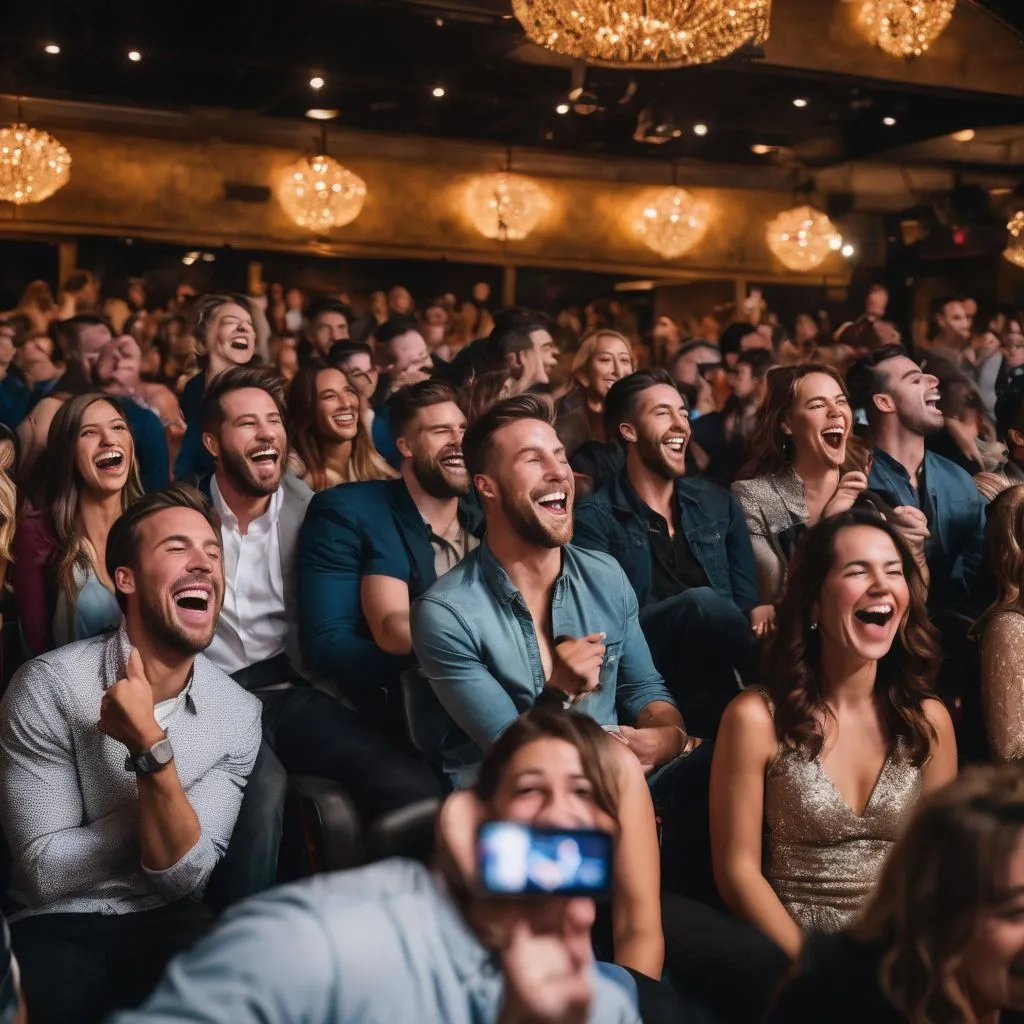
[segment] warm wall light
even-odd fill
[[[1015,213],[1007,225],[1009,233],[1007,247],[1003,254],[1005,259],[1024,269],[1024,210]]]
[[[441,86],[437,86],[432,89],[432,96],[439,99],[444,97],[447,91]]]
[[[649,203],[645,206],[636,227],[637,234],[651,250],[666,259],[675,259],[690,251],[699,243],[706,233],[710,217],[710,209],[707,203],[696,199],[690,192],[677,187],[671,187],[662,191]]]
[[[305,111],[305,116],[313,120],[324,121],[335,120],[339,115],[340,111],[336,109],[318,108],[310,108]]]
[[[504,240],[524,240],[537,226],[552,204],[544,189],[531,179],[506,172],[483,175],[473,180],[466,191],[466,211],[477,230],[486,238]]]
[[[309,87],[314,90],[317,91],[323,88],[325,84],[325,79],[321,76],[317,75],[310,78],[309,83]]]
[[[0,200],[18,205],[41,202],[51,196],[66,184],[70,177],[71,157],[66,147],[48,133],[31,127],[23,123],[17,123],[0,130]]]
[[[286,213],[301,227],[320,232],[348,225],[360,215],[367,192],[366,184],[359,176],[350,171],[333,158],[324,153],[300,161],[286,169],[278,185],[277,195]]]
[[[565,103],[559,103],[555,108],[555,112],[560,115],[565,115],[569,113],[570,109],[569,104]]]
[[[961,143],[968,143],[974,140],[976,136],[976,131],[973,129],[966,129],[953,133],[952,137],[954,141]]]
[[[766,155],[772,152],[772,147],[765,144],[755,144],[751,146],[751,152],[757,155]]]
[[[54,43],[49,43],[44,46],[44,52],[49,55],[56,55],[60,54],[61,50],[60,46]]]
[[[140,51],[135,49],[133,49],[128,52],[127,56],[130,62],[138,62],[142,60],[142,55]]]
[[[802,97],[798,97],[793,100],[793,106],[797,108],[802,109],[808,107],[809,103],[807,99]]]
[[[809,272],[820,266],[832,252],[842,248],[842,236],[826,214],[809,206],[803,206],[782,212],[767,226],[766,235],[767,244],[776,257],[790,270],[801,272]]]
[[[883,124],[888,127],[894,127],[897,123],[897,119],[891,116],[883,117]]]
[[[702,137],[708,135],[708,128],[706,124],[698,123],[693,126],[693,131],[695,135]]]
[[[909,58],[922,56],[947,27],[955,10],[956,0],[864,0],[859,16],[860,22],[869,39],[891,56]]]

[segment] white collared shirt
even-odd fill
[[[237,518],[224,501],[214,474],[210,487],[212,502],[221,519],[225,589],[223,606],[213,641],[206,653],[217,666],[229,674],[278,655],[285,649],[287,626],[278,523],[283,501],[283,490],[279,487],[272,496],[266,512],[251,523],[244,537],[239,531]]]

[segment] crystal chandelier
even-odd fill
[[[860,20],[870,39],[886,53],[896,57],[909,58],[921,56],[942,33],[950,22],[956,5],[956,0],[865,0],[860,13]]]
[[[703,237],[708,227],[709,209],[708,204],[697,200],[686,190],[676,187],[662,190],[644,209],[636,227],[637,233],[649,248],[666,259],[674,259],[690,251]]]
[[[769,39],[771,0],[585,0],[512,0],[513,11],[531,41],[558,54],[592,63],[620,67],[667,67],[706,64],[723,59],[749,42],[759,46]]]
[[[1018,266],[1024,268],[1024,210],[1015,213],[1007,225],[1009,234],[1007,247],[1003,254],[1006,259]]]
[[[830,253],[841,251],[844,242],[839,231],[825,214],[809,206],[803,206],[782,212],[768,225],[766,235],[767,244],[773,253],[787,269],[799,272],[811,271],[822,265]]]
[[[278,187],[278,198],[286,213],[301,227],[320,232],[348,225],[360,215],[367,192],[366,184],[362,179],[325,153],[301,160],[287,169]]]
[[[0,200],[20,205],[41,202],[51,196],[68,182],[70,175],[71,157],[66,147],[48,133],[18,122],[0,130]]]
[[[526,239],[550,208],[550,201],[544,190],[529,178],[503,172],[480,176],[472,182],[466,192],[466,208],[471,221],[479,232],[486,237],[503,241]]]

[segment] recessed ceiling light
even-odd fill
[[[555,109],[556,113],[560,115],[566,115],[570,110],[569,104],[563,102],[558,104]]]
[[[855,247],[851,244],[847,243],[842,246],[841,255],[847,258],[852,258],[855,254]]]
[[[310,78],[308,86],[314,90],[319,90],[323,88],[325,84],[325,79],[321,76],[317,75]]]
[[[698,123],[693,126],[693,131],[695,135],[702,136],[706,136],[708,133],[708,126],[702,123]]]
[[[444,97],[446,93],[445,88],[439,85],[432,88],[432,96],[439,99]]]
[[[968,143],[974,140],[976,136],[976,133],[974,129],[964,129],[953,134],[953,139],[958,142],[963,143]]]
[[[772,147],[764,144],[755,144],[750,147],[752,152],[757,155],[766,155],[772,151]]]
[[[810,102],[806,98],[798,97],[793,100],[793,106],[799,108],[806,108]]]
[[[311,119],[323,121],[333,120],[338,117],[340,112],[336,109],[314,108],[310,108],[305,111],[305,116]]]
[[[55,43],[49,43],[44,46],[44,52],[50,55],[57,55],[62,51],[59,45]]]
[[[142,55],[140,51],[135,49],[131,49],[133,50],[128,51],[127,58],[132,62],[138,62],[142,60]]]
[[[897,119],[891,116],[887,116],[883,118],[883,124],[888,127],[894,127],[897,123]]]

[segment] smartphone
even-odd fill
[[[598,830],[565,830],[534,827],[517,822],[497,821],[483,824],[478,835],[477,856],[480,882],[485,893],[502,896],[585,896],[595,899],[607,898],[611,890],[613,845],[610,833]]]

